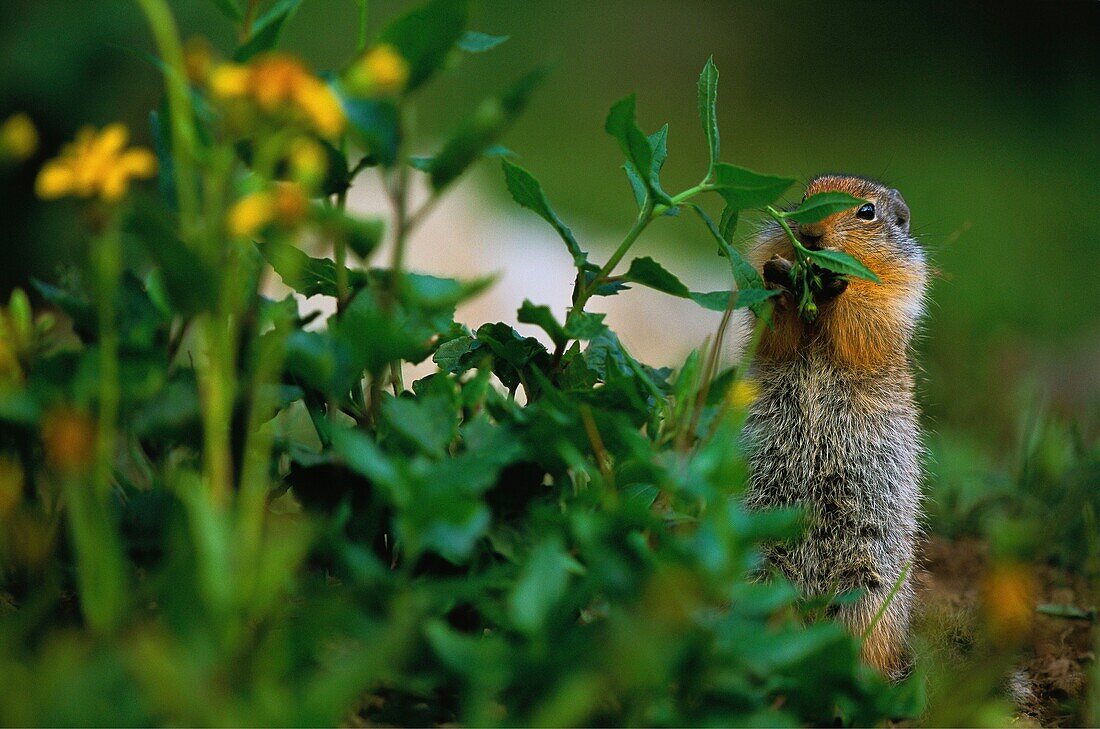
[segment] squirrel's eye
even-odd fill
[[[860,207],[857,211],[856,216],[863,220],[874,220],[875,216],[875,206],[871,202]]]

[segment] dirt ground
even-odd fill
[[[961,666],[966,664],[966,654],[984,651],[995,660],[1004,658],[1004,688],[1012,698],[1017,714],[1017,725],[1074,726],[1085,725],[1084,702],[1090,674],[1094,666],[1095,594],[1083,578],[1050,565],[1022,566],[1017,584],[997,577],[986,545],[979,541],[930,538],[923,547],[923,571],[918,575],[923,587],[922,612],[917,625],[927,633],[940,630],[939,649],[954,653]],[[1043,608],[1074,615],[1051,615],[1038,611],[1039,606],[1060,606]]]

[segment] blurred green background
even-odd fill
[[[913,212],[913,223],[937,270],[920,358],[924,370],[922,399],[933,431],[997,448],[1013,439],[1021,402],[1038,398],[1095,432],[1100,408],[1100,322],[1092,305],[1100,277],[1100,220],[1093,201],[1100,164],[1100,3],[1081,2],[996,5],[887,2],[518,2],[479,2],[474,28],[512,38],[495,52],[466,60],[478,73],[444,77],[425,91],[427,107],[445,111],[417,121],[425,141],[448,130],[470,106],[466,99],[498,89],[536,64],[555,61],[555,73],[505,142],[537,173],[562,215],[576,225],[625,230],[634,210],[619,167],[621,153],[601,129],[608,106],[629,91],[639,91],[639,119],[648,130],[669,121],[671,158],[664,177],[670,190],[695,183],[706,153],[696,117],[694,78],[710,53],[722,72],[719,107],[724,159],[762,171],[808,178],[821,171],[847,171],[881,178],[902,190]],[[0,6],[0,115],[27,110],[41,128],[44,160],[82,124],[123,120],[147,143],[147,111],[159,102],[161,81],[155,68],[131,50],[152,50],[149,35],[133,0],[5,0]],[[0,176],[0,216],[7,239],[0,252],[0,296],[32,275],[53,278],[60,263],[79,250],[79,226],[32,202],[34,163]],[[322,69],[345,60],[355,44],[356,9],[354,0],[307,0],[291,24],[284,44]],[[184,36],[205,35],[225,53],[233,46],[226,24],[207,0],[175,1]],[[714,257],[697,224],[676,222],[645,242],[673,264],[677,257]],[[493,166],[479,170],[500,216],[527,215],[511,204]],[[370,2],[372,28],[412,2]]]

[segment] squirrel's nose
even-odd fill
[[[824,235],[824,231],[818,228],[811,228],[808,226],[800,226],[797,232],[797,236],[800,242],[807,248],[812,250],[816,250],[820,249],[820,242]]]

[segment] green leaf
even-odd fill
[[[212,4],[216,6],[227,18],[239,22],[243,19],[243,14],[236,0],[210,0]]]
[[[655,152],[653,144],[638,126],[635,117],[636,97],[633,93],[612,106],[605,123],[605,130],[618,141],[620,147],[649,194],[654,203],[671,204],[671,199],[661,188],[658,178],[659,168],[655,166],[654,161],[658,157],[663,164],[663,152]],[[660,144],[663,151],[665,135],[659,133],[655,140]]]
[[[811,223],[820,221],[836,213],[844,211],[865,203],[866,201],[843,192],[820,192],[809,197],[793,210],[781,213],[784,218],[800,223]]]
[[[234,56],[235,62],[244,62],[256,55],[274,49],[277,45],[287,22],[297,10],[302,0],[278,0],[275,4],[262,16],[255,21],[249,31],[248,40],[239,47]]]
[[[701,73],[698,82],[698,100],[699,114],[703,129],[707,139],[709,154],[709,163],[707,177],[711,175],[719,161],[720,147],[719,132],[716,113],[717,89],[719,74],[711,55]]]
[[[604,321],[606,314],[600,313],[592,313],[572,308],[567,315],[565,326],[566,335],[570,338],[581,340],[590,340],[608,329]]]
[[[287,286],[307,297],[320,294],[330,296],[337,296],[336,262],[328,258],[314,258],[309,256],[290,244],[268,242],[258,246],[261,253]],[[353,289],[361,287],[367,283],[367,276],[363,271],[347,269],[349,283]]]
[[[400,299],[414,309],[429,313],[452,311],[457,305],[478,295],[487,289],[497,279],[493,275],[467,280],[460,280],[423,274],[410,273],[404,275],[400,292]]]
[[[438,381],[450,384],[452,389],[449,393],[444,390],[432,392],[428,396],[412,398],[402,397],[387,399],[382,406],[383,415],[390,428],[403,436],[427,455],[438,457],[444,455],[445,449],[458,434],[458,402],[457,391],[447,378],[443,377]]]
[[[720,219],[719,226],[719,230],[722,237],[726,242],[732,245],[734,236],[739,218],[738,210],[727,205],[723,209]]]
[[[1095,621],[1097,613],[1094,607],[1086,610],[1071,604],[1041,604],[1035,609],[1039,613],[1056,617],[1089,621]]]
[[[704,308],[715,311],[723,311],[727,308],[731,291],[717,291],[704,293],[691,291],[676,277],[651,258],[644,257],[632,260],[629,270],[623,277],[627,281],[640,284],[671,295],[692,300]],[[775,293],[767,291],[762,289],[747,289],[739,294],[734,308],[739,308],[755,306]],[[763,296],[754,295],[756,291],[763,292]]]
[[[217,276],[199,255],[179,239],[170,225],[147,206],[137,206],[125,222],[125,232],[143,244],[156,264],[171,303],[183,314],[195,314],[206,310],[214,305],[217,299]]]
[[[527,559],[508,600],[509,614],[516,628],[527,633],[536,633],[541,629],[553,607],[563,596],[568,586],[570,573],[579,567],[566,551],[560,539],[553,537],[538,544]]]
[[[442,371],[454,374],[461,374],[473,366],[477,351],[482,348],[482,344],[471,336],[462,336],[440,345],[433,356],[433,360]]]
[[[575,267],[582,269],[587,263],[587,253],[582,250],[572,232],[558,216],[552,208],[537,180],[527,170],[504,158],[502,165],[508,189],[515,202],[540,216],[553,227],[564,242],[573,259]]]
[[[361,259],[367,259],[382,241],[385,233],[385,223],[379,219],[361,219],[345,214],[339,228],[339,232],[344,235],[348,247]]]
[[[807,255],[816,265],[835,272],[880,283],[878,276],[855,258],[844,252],[832,250],[809,250]]]
[[[393,489],[402,483],[403,477],[389,457],[362,431],[351,429],[335,429],[332,434],[332,447],[350,469],[376,483]]]
[[[685,298],[689,297],[690,292],[687,287],[652,258],[648,257],[634,259],[624,277],[625,279],[678,297]]]
[[[378,295],[370,288],[361,289],[346,307],[340,319],[331,327],[332,335],[351,351],[354,364],[375,374],[379,373],[391,362],[398,360],[419,362],[431,353],[430,341],[435,332],[431,324],[415,314],[398,309],[386,309],[378,300]]]
[[[334,82],[332,88],[340,100],[342,108],[353,131],[375,160],[385,166],[392,166],[397,158],[397,150],[402,140],[399,113],[397,108],[392,101],[385,99],[358,98],[349,94],[342,84]]]
[[[461,38],[468,18],[468,2],[464,0],[432,0],[426,4],[396,19],[384,28],[379,35],[377,42],[392,45],[409,64],[409,74],[406,84],[406,91],[411,92],[428,80],[443,64],[449,52]]]
[[[458,46],[464,51],[472,53],[479,53],[488,51],[497,47],[509,39],[509,36],[496,36],[474,31],[467,30],[463,33],[458,42]]]
[[[715,176],[713,188],[725,201],[727,206],[734,211],[763,207],[774,202],[794,183],[795,179],[761,174],[727,163],[717,163],[714,168]]]
[[[519,322],[539,326],[548,334],[555,345],[563,345],[569,338],[561,324],[556,320],[549,307],[544,305],[535,305],[529,300],[525,299],[518,312],[517,318]]]
[[[515,121],[526,106],[533,90],[546,77],[545,69],[539,69],[524,76],[499,98],[490,98],[481,103],[475,113],[462,124],[434,159],[429,170],[433,189],[439,191],[455,180],[474,162],[482,157],[485,153]]]

